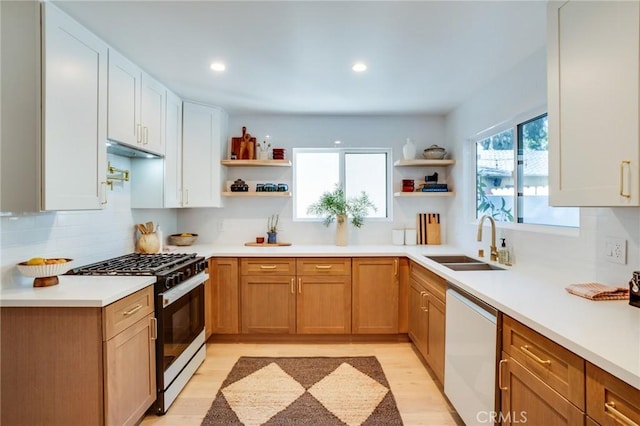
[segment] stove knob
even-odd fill
[[[167,277],[166,278],[164,284],[165,289],[167,289],[167,290],[174,286],[174,278],[173,276],[169,276]]]
[[[186,279],[190,278],[192,274],[192,270],[191,269],[187,269],[184,271],[185,279]]]
[[[176,284],[182,283],[180,282],[184,281],[184,276],[183,272],[178,272],[175,274],[176,280],[175,278]]]

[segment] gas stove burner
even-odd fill
[[[141,253],[133,253],[72,269],[68,274],[73,275],[107,275],[116,276],[121,275],[142,276],[155,276],[157,280],[156,287],[158,293],[173,287],[204,270],[206,262],[203,257],[197,257],[197,254],[173,253],[145,254]]]

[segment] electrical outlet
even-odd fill
[[[605,259],[613,263],[626,264],[626,245],[627,241],[625,239],[612,237],[605,237]]]

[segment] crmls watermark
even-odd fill
[[[492,424],[499,423],[522,424],[527,423],[527,411],[513,412],[509,412],[483,411],[479,411],[476,416],[476,420],[480,423]]]

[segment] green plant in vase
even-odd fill
[[[326,227],[337,220],[336,237],[336,245],[341,246],[347,245],[347,221],[350,216],[352,225],[359,228],[363,225],[365,216],[370,209],[376,212],[376,207],[372,202],[366,192],[362,191],[360,196],[347,198],[343,188],[338,185],[330,192],[324,192],[321,196],[319,200],[308,207],[307,213],[317,216],[324,217],[323,223]]]

